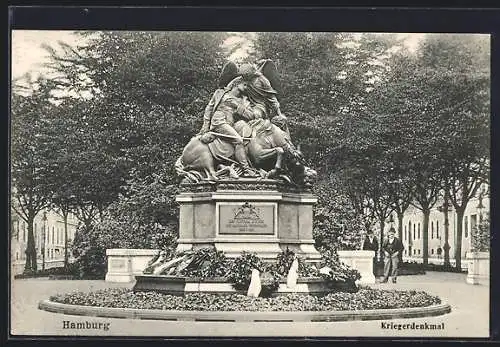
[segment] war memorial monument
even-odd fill
[[[385,292],[359,286],[376,282],[372,269],[374,251],[338,251],[336,255],[322,254],[316,249],[313,237],[313,207],[317,200],[310,190],[317,174],[291,138],[286,115],[281,112],[277,96],[280,88],[276,65],[270,60],[265,59],[252,64],[236,65],[232,63],[225,64],[219,79],[219,85],[205,109],[202,129],[186,145],[175,164],[175,169],[181,180],[176,200],[179,205],[179,233],[175,250],[107,249],[108,265],[106,281],[134,283],[132,288],[112,289],[89,296],[102,296],[103,302],[118,301],[110,306],[95,304],[88,305],[87,294],[68,294],[40,302],[39,309],[60,313],[109,317],[172,320],[246,321],[330,321],[433,316],[450,312],[451,306],[425,293],[415,295],[410,292],[399,292],[396,308],[375,310],[357,309],[349,295],[378,295]],[[130,300],[139,302],[146,300],[145,304],[129,304]]]

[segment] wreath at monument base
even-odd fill
[[[175,276],[187,278],[196,278],[199,282],[208,281],[216,278],[225,280],[233,285],[236,290],[247,291],[251,282],[252,270],[258,270],[260,282],[260,296],[271,296],[279,287],[280,283],[286,281],[288,275],[294,259],[298,260],[297,278],[322,279],[331,291],[341,291],[354,292],[358,290],[356,283],[360,278],[359,272],[342,263],[330,253],[325,253],[320,266],[328,270],[322,273],[315,265],[307,263],[288,248],[277,255],[276,262],[266,262],[259,258],[256,254],[243,251],[240,256],[233,259],[227,258],[222,251],[218,251],[212,246],[195,250],[191,250],[178,253],[171,258],[167,258],[159,254],[151,260],[143,273],[149,274]]]

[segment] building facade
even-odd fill
[[[34,238],[37,257],[38,269],[64,266],[65,246],[66,242],[64,221],[62,216],[52,210],[46,210],[40,212],[35,218],[33,225]],[[21,217],[13,212],[11,218],[11,267],[13,275],[22,273],[24,270],[26,255],[25,253],[27,245],[28,235],[28,225]],[[71,245],[74,238],[78,223],[76,219],[73,215],[69,214],[67,224],[67,235],[68,259],[72,262]],[[42,254],[43,251],[45,254],[45,260]]]

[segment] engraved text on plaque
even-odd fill
[[[246,203],[236,204],[219,204],[219,234],[224,235],[273,235],[274,231],[275,205],[270,205],[255,203],[251,204],[247,202]]]

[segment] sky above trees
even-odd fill
[[[48,45],[56,49],[58,41],[62,41],[70,45],[76,45],[84,43],[83,39],[75,35],[73,31],[13,30],[12,35],[12,79],[20,78],[27,73],[32,74],[35,78],[40,74],[44,75],[49,70],[42,65],[49,60],[49,55],[42,45]],[[255,37],[255,33],[247,32],[235,33],[226,41],[226,47],[229,53],[229,58],[236,61],[247,55],[252,48],[250,40]],[[416,49],[418,43],[425,34],[413,33],[401,33],[397,35],[404,39],[406,44],[410,51]],[[236,47],[235,51],[231,50]]]

